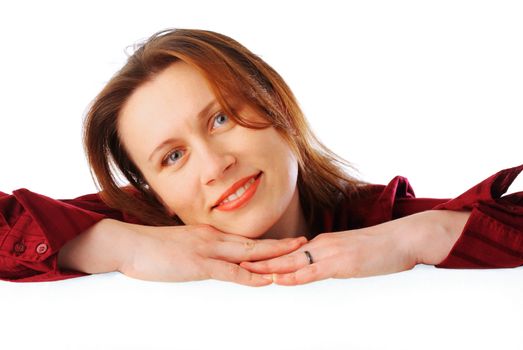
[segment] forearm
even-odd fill
[[[121,265],[125,251],[127,242],[127,237],[124,223],[111,219],[103,219],[74,239],[70,241],[62,247],[58,254],[58,267],[65,268],[88,273],[101,273],[114,271],[118,271]]]
[[[417,263],[436,265],[443,261],[446,258],[461,235],[471,213],[470,211],[433,210],[423,212],[423,219],[420,224],[422,228],[422,232],[421,239],[417,241],[418,246],[415,248],[417,256]]]

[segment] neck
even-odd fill
[[[296,190],[291,201],[288,208],[277,223],[270,228],[260,239],[277,239],[290,238],[303,236],[309,237],[309,229],[302,210],[301,208],[298,189],[296,187]]]

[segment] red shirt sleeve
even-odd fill
[[[443,268],[505,268],[523,266],[523,192],[518,192],[502,197],[514,180],[523,169],[523,164],[518,166],[502,170],[486,179],[456,198],[436,206],[432,209],[463,211],[461,210],[470,210],[471,214],[459,238],[444,261],[435,266]]]
[[[429,210],[440,204],[447,202],[450,199],[422,198],[416,198],[414,191],[407,178],[400,176],[396,176],[390,181],[388,185],[373,184],[365,188],[357,197],[343,200],[332,210],[324,210],[319,229],[319,232],[332,232],[356,229],[377,225],[388,221],[419,212]]]
[[[407,179],[399,176],[395,178],[383,189],[375,202],[371,205],[369,213],[369,220],[374,224],[428,210],[440,210],[471,211],[470,216],[459,238],[445,259],[435,267],[446,268],[503,268],[523,266],[523,192],[518,192],[502,197],[514,180],[523,169],[523,165],[502,170],[479,183],[454,199],[415,198],[414,192]]]
[[[34,193],[26,189],[20,189],[15,191],[10,195],[0,192],[0,279],[9,281],[26,282],[49,281],[59,280],[87,275],[86,273],[58,268],[57,263],[57,254],[62,246],[102,219],[109,218],[130,222],[138,222],[134,219],[106,206],[97,194],[87,195],[70,200],[57,200]]]
[[[523,266],[523,191],[504,196],[510,185],[523,169],[523,165],[502,170],[486,179],[454,199],[416,198],[414,191],[407,178],[400,176],[394,177],[387,186],[375,184],[368,187],[358,198],[344,201],[334,210],[324,212],[322,223],[321,232],[331,232],[361,228],[375,225],[388,221],[427,210],[440,210],[471,211],[470,216],[460,236],[446,258],[435,267],[446,268],[502,268]]]

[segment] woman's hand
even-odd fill
[[[278,240],[255,240],[232,234],[222,232],[208,225],[161,227],[155,227],[132,225],[133,237],[129,246],[129,251],[120,268],[121,272],[128,276],[140,279],[160,281],[182,281],[201,280],[210,278],[253,286],[259,286],[271,284],[272,280],[246,270],[238,265],[241,261],[267,259],[294,251],[307,241],[303,238]]]
[[[254,273],[272,274],[275,283],[283,285],[294,285],[307,283],[328,278],[339,278],[360,277],[393,273],[411,269],[418,263],[426,263],[437,264],[445,258],[459,236],[469,214],[468,213],[433,210],[419,213],[367,228],[331,233],[323,233],[293,252],[283,256],[263,261],[251,262],[243,262],[239,265]],[[314,263],[310,263],[305,251],[309,251]]]
[[[289,253],[295,250],[307,241],[305,237],[279,240],[255,240],[232,234],[222,232],[208,225],[161,227],[144,226],[126,223],[110,219],[104,219],[87,232],[64,246],[60,252],[59,259],[60,266],[90,273],[112,271],[117,270],[130,277],[144,280],[159,281],[184,281],[201,280],[210,278],[252,286],[261,286],[271,284],[272,280],[247,270],[237,264],[242,261],[267,259]]]

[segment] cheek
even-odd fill
[[[280,134],[279,134],[273,128],[269,137],[265,137],[262,143],[264,146],[259,148],[263,149],[264,157],[269,161],[274,172],[279,173],[282,179],[291,180],[297,176],[298,166],[297,158],[290,147]]]
[[[296,188],[298,172],[298,162],[294,153],[285,140],[275,129],[271,128],[262,132],[258,131],[257,147],[254,148],[257,156],[261,161],[262,169],[267,173],[270,186],[269,195],[272,199],[272,204],[277,211],[285,209]],[[253,134],[253,139],[257,138]]]
[[[189,215],[196,213],[195,206],[202,199],[197,196],[199,192],[194,184],[189,180],[182,181],[178,179],[175,180],[167,178],[159,179],[152,184],[151,184],[170,216],[177,215],[184,223],[193,222],[192,217],[195,215]],[[183,186],[179,185],[183,182]]]

